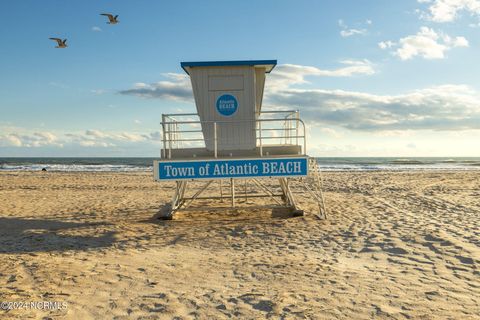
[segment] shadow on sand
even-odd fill
[[[232,248],[239,251],[243,245],[237,244],[232,244],[236,238],[244,240],[246,244],[254,246],[265,242],[275,241],[278,237],[272,237],[272,233],[275,233],[276,228],[282,228],[288,220],[303,219],[303,217],[293,217],[291,210],[285,209],[260,209],[238,208],[235,210],[219,210],[183,211],[181,210],[174,215],[173,220],[163,220],[159,217],[159,213],[155,214],[149,219],[138,221],[142,223],[154,224],[157,231],[155,237],[144,232],[143,237],[157,238],[151,241],[166,246],[182,245],[208,247],[217,249],[224,247]],[[165,208],[161,206],[160,211]],[[161,237],[157,236],[161,233]]]
[[[214,210],[210,211],[208,210],[191,211],[185,212],[180,209],[181,214],[185,220],[190,220],[199,222],[202,221],[208,221],[213,223],[220,222],[235,222],[245,220],[243,221],[257,222],[264,222],[268,223],[277,220],[284,220],[298,217],[292,214],[292,210],[287,208],[275,208],[270,210],[266,209],[257,210],[246,207],[235,208],[222,210]],[[171,220],[169,219],[164,219],[167,211],[170,211],[171,207],[169,203],[160,206],[159,210],[150,218],[141,222],[161,223],[162,220]],[[262,211],[267,212],[271,212],[271,214],[259,213]],[[252,214],[252,212],[256,212],[259,214]],[[177,221],[179,220],[174,218],[172,219]],[[174,216],[178,216],[177,212]]]
[[[42,252],[74,250],[85,250],[97,248],[102,248],[111,246],[115,241],[114,232],[108,231],[98,235],[98,231],[97,227],[109,225],[105,223],[81,223],[62,221],[51,219],[30,219],[8,218],[0,218],[0,254],[5,253],[19,253]],[[94,228],[87,233],[83,230],[82,235],[70,234],[76,232],[81,228]]]

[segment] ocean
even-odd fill
[[[459,171],[480,170],[480,157],[451,158],[447,157],[414,157],[410,158],[390,157],[319,157],[317,160],[322,171],[404,171],[427,170]],[[145,172],[152,171],[153,167],[153,162],[156,158],[44,158],[0,158],[0,171],[41,171],[44,167],[47,171],[70,172]]]

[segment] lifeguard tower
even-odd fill
[[[238,208],[240,204],[236,199],[243,198],[246,202],[257,197],[270,197],[275,204],[261,207],[275,208],[279,207],[291,209],[293,215],[303,215],[303,210],[299,207],[295,197],[295,189],[302,188],[296,192],[309,193],[312,199],[317,201],[320,216],[327,217],[321,189],[321,181],[316,160],[307,156],[305,126],[297,110],[281,110],[263,111],[262,106],[266,75],[276,67],[277,60],[243,61],[182,62],[181,66],[191,79],[197,113],[179,114],[162,114],[162,135],[163,143],[160,160],[154,162],[154,176],[157,181],[176,181],[176,187],[172,202],[166,205],[161,212],[161,218],[170,219],[177,210],[207,209],[200,207],[190,207],[195,200],[208,199],[212,201],[230,199],[230,207],[208,205],[208,210]],[[203,186],[192,195],[187,197],[188,182],[196,180],[204,180]],[[217,186],[218,196],[201,197],[202,193],[213,184]],[[262,179],[278,179],[278,190],[274,189],[262,182]],[[236,194],[235,181],[240,181],[243,192]],[[229,185],[229,192],[224,192],[224,185]],[[264,194],[257,194],[260,189]]]

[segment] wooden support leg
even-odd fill
[[[193,196],[187,204],[185,204],[184,209],[188,208],[192,203],[192,202],[200,196],[202,192],[204,192],[213,181],[214,180],[208,180],[205,185],[198,190]]]
[[[176,185],[174,195],[173,195],[171,203],[166,204],[160,211],[158,215],[159,219],[166,220],[170,220],[173,218],[173,214],[181,207],[184,201],[184,196],[187,184],[187,181],[176,181]]]
[[[231,207],[234,208],[235,206],[235,183],[233,178],[229,179],[231,180]]]
[[[280,206],[283,204],[275,198],[275,197],[279,196],[275,194],[270,190],[263,184],[258,180],[257,179],[253,179],[253,182],[256,184],[268,194],[273,201],[274,201]]]
[[[279,180],[281,188],[285,196],[287,205],[292,208],[292,215],[295,216],[302,216],[304,215],[304,211],[299,209],[296,202],[295,198],[290,188],[288,178],[280,178]]]
[[[220,189],[220,193],[221,201],[223,204],[224,199],[223,198],[223,192],[222,179],[220,179],[219,181]]]
[[[248,203],[248,188],[247,181],[249,180],[245,179],[244,181],[245,185],[244,191],[245,197],[245,203]]]
[[[288,206],[291,204],[288,201],[287,191],[286,190],[283,182],[284,178],[279,178],[279,182],[282,193],[282,199],[285,205]]]

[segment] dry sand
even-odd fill
[[[480,172],[368,173],[324,173],[326,197],[330,215],[327,221],[317,219],[314,215],[292,218],[267,210],[243,210],[235,213],[215,212],[178,213],[173,221],[160,221],[153,218],[159,207],[171,197],[173,184],[152,183],[151,173],[102,173],[2,172],[0,176],[0,302],[58,301],[68,303],[65,310],[0,310],[0,319],[214,319],[219,318],[248,319],[480,319]]]

